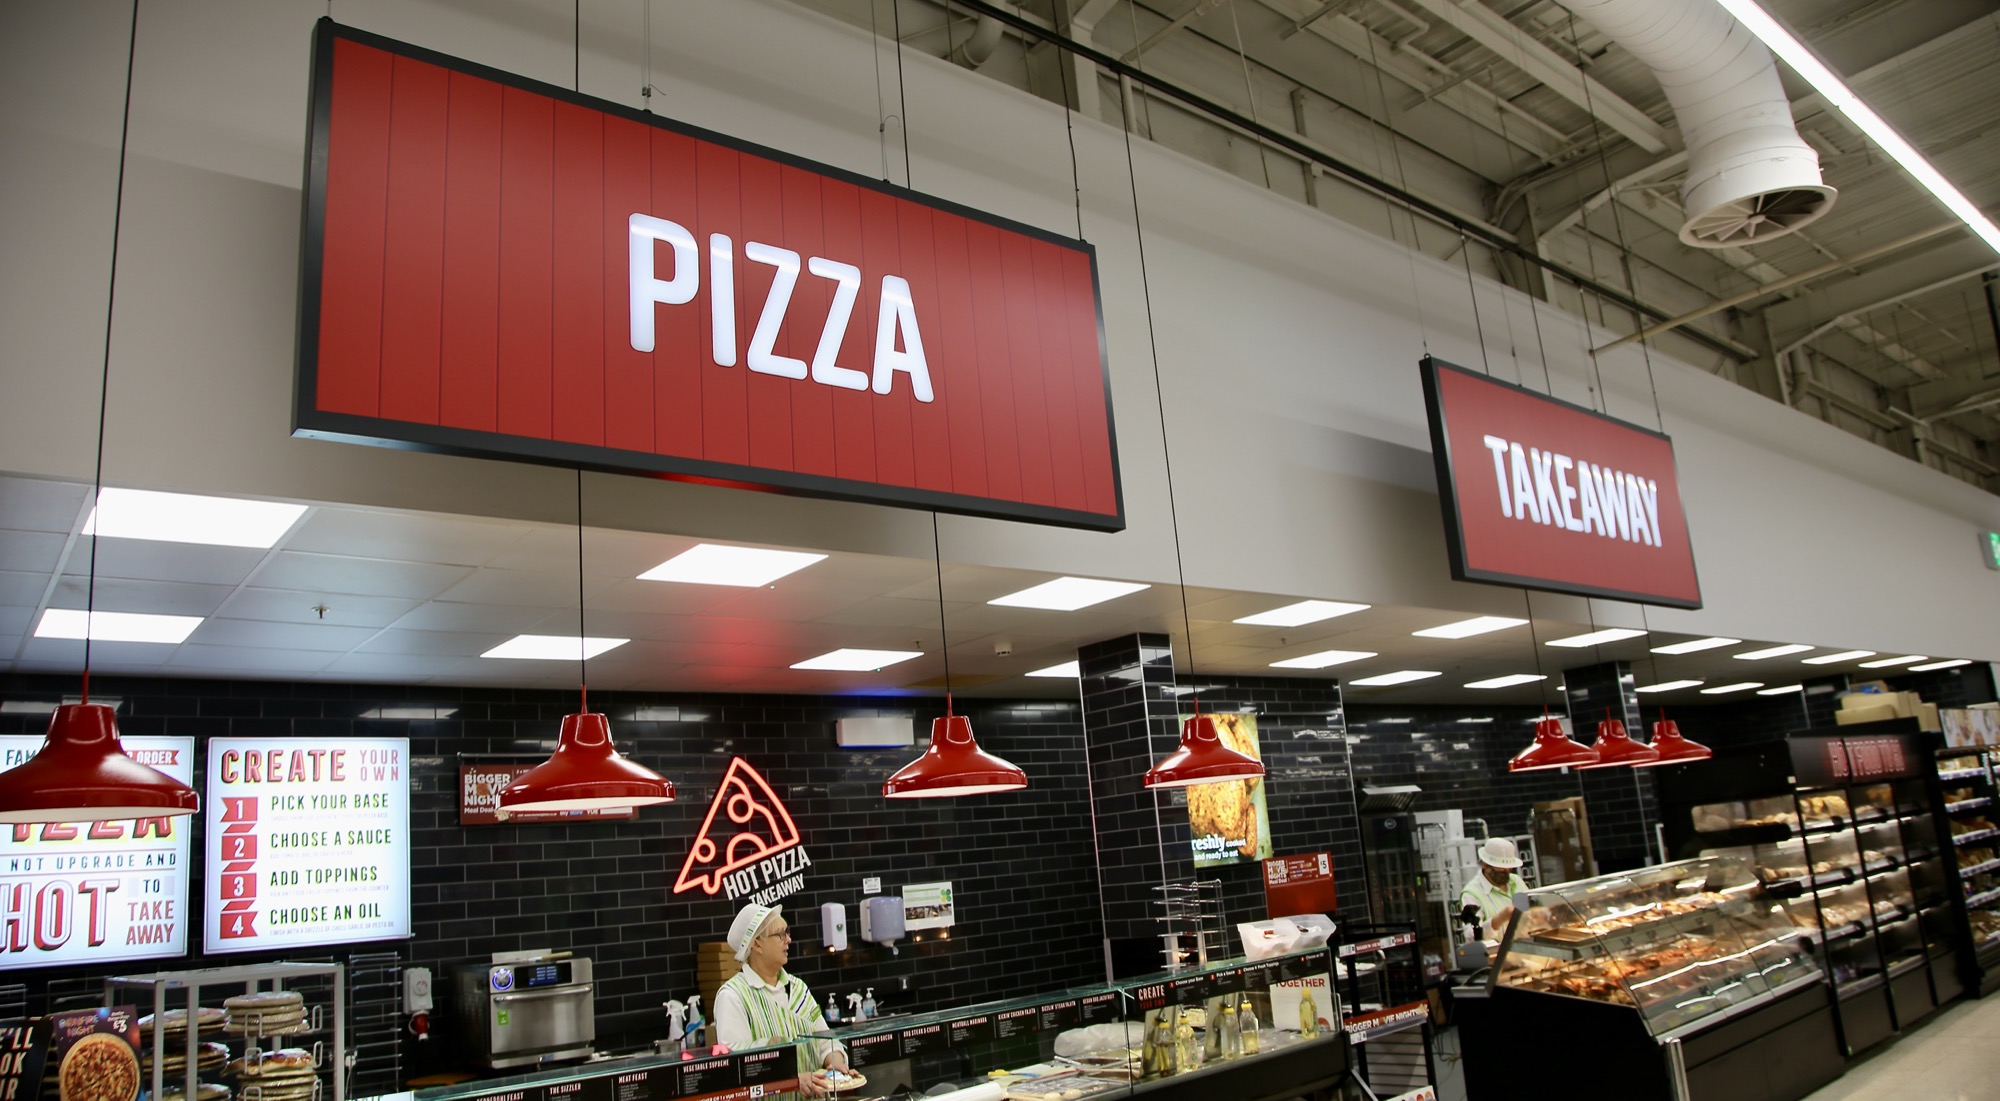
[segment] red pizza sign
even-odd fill
[[[1124,524],[1092,246],[850,173],[323,21],[316,38],[294,434],[528,460],[1112,530]]]
[[[672,890],[676,894],[697,889],[710,896],[723,892],[730,901],[742,899],[766,905],[803,888],[803,872],[811,865],[793,818],[762,775],[740,758],[732,758]]]
[[[1702,605],[1689,533],[1680,497],[1670,437],[1426,356],[1421,365],[1453,578],[1690,608]]]

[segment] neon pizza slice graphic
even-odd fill
[[[775,853],[798,845],[801,839],[795,823],[766,780],[742,758],[732,758],[673,889],[676,894],[698,887],[710,895],[720,892],[725,876]],[[718,832],[728,835],[726,843],[717,843]],[[718,811],[724,818],[718,831]]]

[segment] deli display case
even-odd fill
[[[1518,1095],[1522,1052],[1546,1050],[1530,1074],[1539,1091],[1593,1093],[1616,1081],[1619,1097],[1719,1101],[1794,1101],[1838,1076],[1840,1060],[1825,976],[1807,915],[1765,889],[1751,852],[1719,853],[1519,894],[1484,997],[1458,998],[1468,1095],[1475,1101]]]
[[[1961,992],[1960,935],[1954,924],[1951,860],[1929,773],[1930,749],[1912,719],[1801,732],[1777,741],[1720,749],[1712,760],[1659,777],[1661,811],[1670,850],[1679,855],[1732,852],[1748,853],[1763,892],[1782,903],[1806,932],[1834,994],[1834,1009],[1844,1054],[1857,1055],[1920,1021]]]
[[[1962,939],[1962,978],[1967,989],[1982,997],[2000,987],[2000,827],[2000,803],[1996,803],[1995,770],[2000,763],[2000,749],[1977,742],[1962,741],[1948,727],[1945,744],[1935,748],[1936,778],[1950,842],[1944,849],[1957,932]]]

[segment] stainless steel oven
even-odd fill
[[[498,1070],[590,1056],[595,1037],[594,990],[591,959],[556,953],[521,959],[497,955],[492,963],[458,965],[453,968],[460,1021],[471,1053],[484,1066]]]

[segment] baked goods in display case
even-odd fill
[[[1813,920],[1762,889],[1756,863],[1738,850],[1529,892],[1527,906],[1516,913],[1501,949],[1493,985],[1628,1006],[1639,1012],[1656,1037],[1695,1025],[1712,1015],[1824,977],[1812,953]]]

